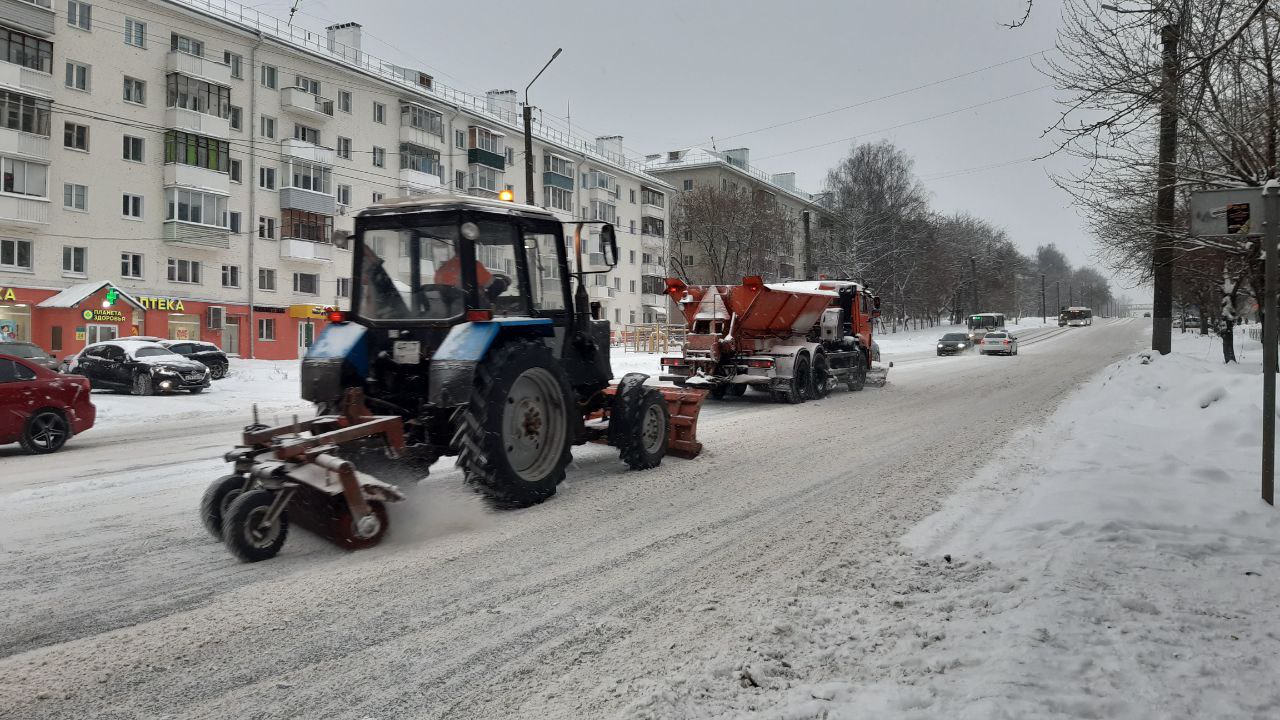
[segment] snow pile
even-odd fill
[[[151,396],[134,396],[122,393],[94,391],[92,400],[97,409],[96,431],[117,428],[131,428],[181,419],[234,416],[248,422],[253,404],[257,403],[264,418],[276,414],[309,411],[313,406],[300,398],[300,360],[275,361],[232,359],[226,378],[212,381],[211,387],[196,395],[182,392]]]

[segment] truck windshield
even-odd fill
[[[482,221],[462,224],[470,237],[462,237],[457,223],[425,224],[410,228],[367,230],[361,234],[358,247],[362,254],[358,282],[360,316],[375,320],[445,320],[461,316],[468,307],[469,293],[463,272],[464,244],[470,244],[475,258],[474,275],[478,305],[499,315],[522,313],[525,307],[516,281],[514,228],[508,223]]]

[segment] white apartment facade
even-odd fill
[[[60,355],[103,337],[134,334],[210,340],[244,356],[277,359],[297,357],[323,325],[323,307],[346,304],[351,250],[333,243],[334,229],[351,230],[355,211],[381,199],[413,193],[462,192],[493,197],[507,187],[525,201],[522,127],[514,92],[493,92],[483,99],[438,86],[427,74],[383,62],[360,51],[360,26],[350,22],[311,34],[231,2],[211,7],[200,0],[84,1],[73,0],[0,0],[0,167],[0,333],[36,342]],[[661,277],[669,185],[645,173],[641,164],[623,156],[620,137],[583,141],[538,122],[534,125],[535,200],[567,221],[577,218],[611,220],[618,228],[622,262],[611,274],[594,276],[590,294],[614,323],[655,321],[666,302],[642,290],[643,277]]]

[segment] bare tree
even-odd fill
[[[783,215],[774,199],[768,195],[744,189],[720,189],[713,187],[700,187],[677,196],[671,213],[671,267],[680,278],[691,283],[731,284],[748,275],[761,275],[769,279],[779,279],[781,267],[780,257],[789,257],[793,251],[790,233],[786,231]]]

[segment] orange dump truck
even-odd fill
[[[772,393],[777,400],[793,403],[824,397],[841,384],[854,391],[863,389],[869,374],[874,374],[871,351],[873,319],[879,315],[880,299],[855,282],[833,280],[766,283],[758,276],[744,278],[740,286],[688,285],[677,279],[666,279],[666,293],[679,304],[687,324],[687,336],[681,357],[663,357],[664,378],[679,386],[704,387],[717,399],[729,394],[742,395],[748,386]]]

